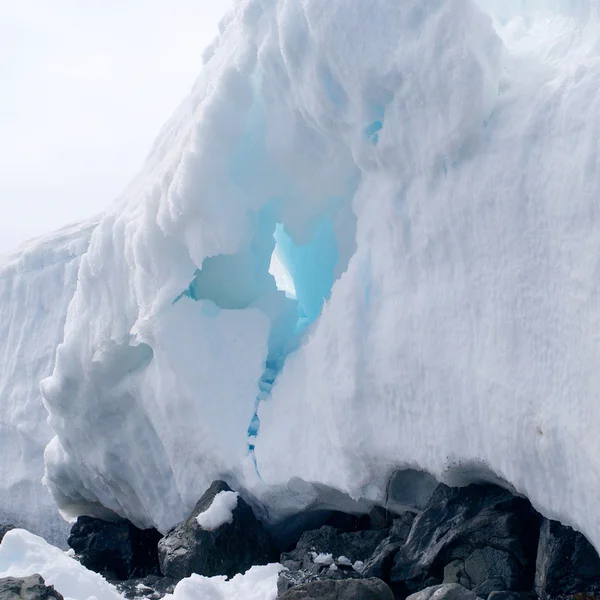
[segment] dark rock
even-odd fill
[[[158,542],[162,536],[155,529],[141,530],[128,521],[109,522],[91,517],[84,516],[79,518],[72,528],[68,540],[69,546],[74,550],[79,560],[86,568],[119,580],[124,580],[136,577],[159,573],[158,556]]]
[[[487,600],[537,600],[535,594],[527,592],[501,591],[493,591],[488,596]]]
[[[15,529],[15,526],[13,525],[8,524],[4,525],[0,524],[0,543],[1,543],[3,539],[5,534],[9,531]]]
[[[477,596],[471,591],[458,584],[441,584],[443,585],[432,586],[410,595],[406,600],[430,600],[435,595],[435,600],[478,600]]]
[[[455,560],[466,561],[475,551],[488,547],[505,552],[513,558],[517,566],[514,580],[509,584],[517,589],[530,589],[534,579],[536,550],[538,542],[540,518],[526,499],[513,496],[509,491],[492,485],[471,485],[465,488],[450,488],[440,484],[430,499],[424,511],[416,517],[406,543],[395,555],[391,575],[391,582],[404,584],[408,591],[418,591],[429,577],[443,579],[445,567]]]
[[[373,530],[386,529],[393,525],[394,515],[393,513],[382,507],[378,506],[374,506],[369,514],[369,528]]]
[[[448,564],[444,569],[444,575],[443,584],[450,584],[454,583],[459,584],[468,589],[472,588],[471,582],[465,570],[465,561],[458,559]]]
[[[541,528],[537,558],[535,581],[535,590],[538,596],[542,599],[577,593],[584,593],[597,590],[600,582],[600,559],[594,548],[582,534],[558,522],[545,519]]]
[[[63,596],[55,590],[53,586],[46,586],[43,578],[38,573],[25,578],[15,578],[11,577],[0,579],[0,600],[64,600]]]
[[[378,579],[354,580],[323,580],[310,582],[291,589],[278,596],[280,600],[394,600],[394,596],[390,588],[382,581]]]
[[[226,523],[213,531],[202,530],[195,518],[210,507],[215,497],[219,492],[232,491],[225,482],[218,481],[213,483],[197,504],[188,519],[168,532],[158,545],[160,566],[163,574],[178,581],[195,573],[209,577],[219,575],[233,576],[238,573],[242,573],[254,565],[262,565],[277,560],[277,554],[270,536],[255,516],[249,505],[240,496],[234,510],[232,523]]]
[[[278,589],[280,593],[295,586],[321,579],[332,579],[336,580],[358,578],[362,575],[352,567],[357,561],[364,561],[373,554],[376,548],[388,535],[388,530],[342,532],[332,527],[326,525],[317,530],[305,532],[301,537],[295,549],[280,556],[280,563],[289,570],[281,572],[278,582]],[[330,562],[315,562],[315,557],[320,554],[333,556]],[[346,559],[340,562],[339,557]]]
[[[324,524],[344,532],[348,532],[363,531],[371,529],[371,523],[370,516],[365,514],[359,515],[351,514],[338,511],[333,511],[324,523]]]
[[[465,562],[465,572],[470,583],[470,588],[478,597],[487,598],[491,592],[518,589],[521,568],[513,555],[501,550],[489,547],[485,547],[474,551]]]
[[[405,543],[409,535],[415,516],[413,512],[405,512],[393,520],[393,524],[386,537],[375,549],[371,555],[366,561],[362,573],[365,578],[375,577],[389,582],[391,569],[395,555]]]

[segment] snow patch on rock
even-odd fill
[[[196,520],[202,529],[209,531],[213,531],[225,524],[233,522],[233,512],[237,506],[239,493],[231,491],[223,491],[216,494],[209,508],[203,512],[197,515]]]

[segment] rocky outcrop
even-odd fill
[[[394,595],[388,586],[382,581],[378,579],[366,579],[364,580],[321,580],[303,584],[287,591],[279,596],[280,600],[394,600]]]
[[[571,528],[563,525],[556,521],[544,519],[541,530],[537,555],[535,582],[535,591],[541,599],[552,598],[559,596],[600,591],[600,559],[594,548],[584,536]]]
[[[281,555],[280,562],[287,569],[280,574],[278,582],[278,589],[280,593],[295,586],[321,579],[331,579],[335,580],[360,578],[365,559],[370,557],[381,542],[387,535],[387,530],[375,530],[344,532],[329,526],[324,526],[317,530],[305,532],[301,537],[295,549]]]
[[[210,508],[217,494],[232,491],[225,482],[219,481],[213,483],[199,501],[187,520],[169,531],[159,543],[158,548],[161,573],[178,581],[195,573],[209,577],[220,575],[231,577],[238,573],[243,573],[252,566],[265,564],[277,561],[278,556],[270,536],[255,516],[250,506],[240,496],[232,513],[232,519],[213,530],[204,529],[197,521],[197,517]]]
[[[372,555],[366,559],[362,573],[364,577],[374,577],[382,579],[386,581],[390,581],[390,573],[394,558],[400,549],[405,543],[410,533],[411,528],[415,518],[415,514],[411,512],[406,512],[396,517],[391,527],[387,532],[386,536],[375,549]]]
[[[223,482],[217,481],[206,491],[187,520],[171,530],[162,540],[156,531],[140,531],[125,520],[114,524],[82,516],[73,528],[69,542],[84,565],[107,576],[127,599],[158,599],[171,592],[178,581],[194,573],[211,577],[217,575],[233,576],[257,565],[280,561],[284,568],[277,581],[279,597],[290,600],[342,598],[371,599],[391,597],[413,600],[536,600],[586,600],[600,595],[600,557],[583,535],[557,522],[543,519],[525,499],[495,485],[472,485],[465,488],[450,488],[441,484],[430,497],[423,511],[396,514],[377,506],[368,514],[358,515],[333,512],[326,517],[327,525],[301,533],[293,548],[278,556],[270,535],[255,516],[250,506]]]
[[[393,583],[402,583],[409,592],[419,591],[432,578],[461,584],[468,589],[473,589],[478,596],[486,598],[491,591],[531,589],[534,577],[540,518],[526,499],[517,497],[497,486],[487,485],[452,488],[440,484],[421,514],[416,517],[407,540],[395,556],[390,578]]]
[[[15,578],[11,577],[0,579],[0,600],[64,600],[63,596],[55,590],[53,586],[46,586],[43,578],[38,573],[25,578]]]
[[[155,529],[140,530],[128,521],[109,522],[94,518],[85,516],[79,518],[72,528],[68,541],[69,546],[74,550],[79,561],[87,568],[96,572],[101,573],[110,579],[125,580],[135,577],[140,577],[159,574],[158,553],[157,546],[161,536]]]

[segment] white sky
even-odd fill
[[[111,203],[138,171],[161,126],[187,94],[200,71],[202,51],[217,33],[216,24],[230,4],[231,0],[0,0],[0,254],[12,249],[27,239],[50,231],[70,222],[93,216]]]

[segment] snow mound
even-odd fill
[[[52,375],[41,383],[55,437],[46,450],[46,482],[66,515],[112,512],[164,531],[184,519],[213,480],[222,478],[265,504],[271,520],[321,501],[322,489],[339,490],[354,498],[385,503],[388,482],[396,469],[421,469],[446,482],[502,481],[529,497],[540,512],[581,529],[600,546],[600,516],[595,508],[600,494],[599,381],[600,161],[599,25],[592,1],[520,3],[497,0],[345,0],[240,0],[221,25],[221,35],[206,53],[206,67],[188,99],[160,135],[141,178],[99,223],[83,260]]]
[[[201,598],[205,600],[274,600],[277,596],[277,584],[278,574],[282,570],[282,566],[276,563],[263,566],[254,566],[244,574],[239,574],[228,580],[225,576],[221,576],[209,578],[195,574],[179,582],[174,590],[174,594],[165,596],[164,600],[196,600]]]
[[[216,494],[209,508],[203,512],[197,515],[196,520],[202,529],[209,531],[213,531],[225,524],[233,522],[233,512],[237,505],[239,496],[237,492],[227,491],[223,491]]]
[[[26,531],[17,529],[9,532],[5,535],[0,546],[0,578],[7,577],[23,577],[38,573],[43,577],[47,585],[51,585],[68,600],[122,600],[123,596],[100,575],[86,569],[76,560],[70,557],[63,551],[49,544],[41,538]]]
[[[29,242],[16,251],[0,258],[0,523],[13,523],[39,534],[57,544],[65,544],[69,527],[61,518],[49,492],[40,482],[44,473],[44,449],[54,434],[47,424],[47,415],[39,389],[39,380],[51,374],[54,364],[56,346],[62,341],[67,309],[75,290],[80,257],[87,249],[94,223],[83,223],[66,228],[46,237]]]

